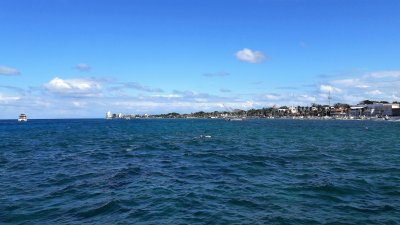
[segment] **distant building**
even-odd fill
[[[365,113],[366,115],[367,116],[383,116],[387,115],[389,116],[393,116],[393,104],[377,103],[373,103],[375,104],[371,104],[367,105],[367,109]]]
[[[291,106],[290,108],[289,106],[290,113],[295,114],[299,113],[298,112],[298,111],[297,107]]]
[[[360,117],[366,114],[364,114],[367,108],[367,106],[365,105],[358,105],[356,106],[351,106],[350,109],[350,115],[353,116]]]
[[[347,109],[342,107],[337,108],[331,107],[330,110],[330,116],[337,117],[345,117],[347,114]]]
[[[106,119],[112,119],[113,117],[112,118],[112,114],[109,110],[106,114]]]
[[[400,104],[392,104],[392,116],[400,116]]]
[[[352,115],[363,115],[372,117],[379,116],[400,116],[400,104],[382,103],[374,103],[372,104],[368,104],[353,106],[351,108]]]

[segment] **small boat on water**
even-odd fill
[[[26,114],[20,114],[18,120],[20,122],[27,122],[27,118]]]

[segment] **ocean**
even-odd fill
[[[241,121],[227,121],[216,119],[144,119],[122,120],[88,119],[67,119],[63,120],[30,120],[26,123],[19,123],[14,120],[0,120],[0,224],[400,224],[400,123],[381,121],[364,121],[253,119]]]

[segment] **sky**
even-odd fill
[[[84,0],[0,0],[0,119],[16,119],[20,113],[26,113],[29,118],[101,118],[108,111],[127,114],[154,114],[171,112],[186,113],[201,111],[226,110],[232,108],[244,109],[280,106],[328,104],[328,94],[332,97],[331,103],[341,102],[355,104],[365,99],[395,101],[400,101],[400,1],[396,0]]]

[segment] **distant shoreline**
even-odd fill
[[[345,119],[339,118],[330,118],[316,117],[310,118],[282,117],[272,118],[252,117],[244,118],[243,117],[243,121],[250,120],[285,120],[308,121],[385,121],[392,122],[396,121],[400,122],[400,117],[392,117],[387,120],[380,118],[371,117],[369,118],[349,118]],[[164,117],[166,118],[160,117],[151,117],[147,118],[133,118],[129,120],[228,120],[225,118],[206,118],[202,117],[188,118],[172,118]],[[36,118],[34,119],[29,119],[28,122],[30,121],[51,120],[97,120],[122,121],[126,121],[126,119],[119,119],[91,118]],[[0,121],[14,121],[18,123],[17,119],[0,119]]]

